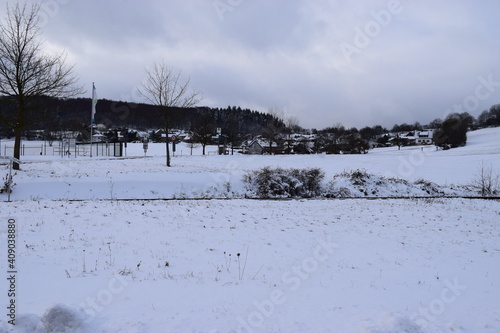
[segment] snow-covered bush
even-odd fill
[[[54,333],[58,333],[81,332],[81,328],[84,321],[83,315],[78,312],[72,308],[62,304],[57,304],[48,310],[43,316],[41,320],[45,327],[47,332]]]
[[[295,188],[296,196],[303,197],[313,197],[321,195],[323,189],[322,182],[324,178],[325,174],[321,169],[317,168],[308,168],[306,169],[291,169],[290,171],[293,177],[299,180],[300,184],[301,185]]]
[[[327,189],[324,195],[325,197],[330,198],[347,198],[352,197],[352,194],[349,188],[345,187],[337,187],[334,182],[329,182],[327,186]]]
[[[418,186],[429,195],[436,196],[444,195],[445,194],[441,188],[436,184],[432,182],[422,179],[418,179],[414,184]]]
[[[258,170],[247,172],[243,179],[248,197],[263,198],[312,198],[316,197],[337,198],[384,197],[429,197],[462,196],[471,195],[467,188],[451,186],[441,186],[429,181],[421,179],[413,182],[404,179],[373,174],[361,169],[345,171],[335,175],[327,184],[323,184],[324,178],[324,172],[318,168],[304,169],[290,169],[266,167]]]
[[[331,198],[358,197],[420,197],[454,195],[460,195],[462,192],[456,193],[451,189],[446,189],[432,182],[421,179],[414,182],[410,182],[404,179],[389,177],[368,173],[364,170],[355,170],[351,171],[347,171],[334,175],[332,180],[327,185],[325,191],[324,196]]]
[[[290,169],[265,167],[258,170],[248,172],[243,178],[248,195],[252,197],[265,198],[303,198],[320,196],[322,192],[322,181],[324,177],[323,171],[318,168],[300,169]]]

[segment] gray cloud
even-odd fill
[[[454,1],[406,0],[345,2],[341,1],[257,0],[233,0],[147,1],[109,0],[105,1],[45,0],[46,7],[43,29],[47,52],[66,50],[82,83],[89,87],[94,80],[101,98],[138,101],[132,91],[140,85],[147,67],[162,59],[191,78],[192,86],[204,92],[206,105],[223,107],[234,105],[265,111],[272,107],[283,108],[288,116],[296,116],[304,127],[324,128],[340,122],[349,127],[380,124],[390,127],[395,123],[428,122],[437,117],[442,117],[456,104],[460,104],[475,91],[480,76],[486,77],[491,74],[496,82],[500,82],[500,71],[498,65],[500,23],[495,15],[500,11],[500,4],[494,0],[475,2],[464,0]],[[468,112],[476,116],[484,109],[500,101],[500,86]],[[355,46],[357,51],[347,58],[341,45]],[[359,31],[369,32],[368,38],[359,36]],[[6,0],[0,0],[0,8],[5,8]]]

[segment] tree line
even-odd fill
[[[469,129],[500,126],[500,103],[484,111],[476,118],[466,112],[449,114],[444,120],[438,118],[427,124],[422,125],[418,122],[411,124],[406,123],[396,124],[389,129],[380,125],[348,128],[339,123],[323,129],[304,129],[295,121],[291,123],[284,119],[283,115],[275,112],[266,113],[234,106],[223,108],[197,107],[168,107],[171,128],[179,129],[193,132],[199,142],[216,134],[217,128],[221,128],[224,138],[229,145],[238,146],[245,140],[258,136],[266,138],[269,143],[292,133],[305,134],[315,134],[319,137],[314,150],[333,153],[338,151],[349,142],[358,148],[349,150],[364,152],[367,142],[372,141],[385,145],[389,138],[388,134],[421,131],[427,129],[435,129],[434,140],[437,145],[454,147],[466,144],[466,134]],[[91,99],[87,98],[70,98],[64,99],[46,96],[34,98],[25,112],[25,118],[38,120],[25,126],[25,131],[42,130],[54,132],[59,131],[69,131],[80,132],[83,140],[89,140],[90,112]],[[132,129],[146,131],[162,128],[162,122],[157,119],[161,107],[156,105],[107,100],[103,99],[98,102],[95,117],[97,123],[113,129]],[[7,97],[0,97],[0,113],[5,117],[14,116],[17,111],[17,100]],[[0,122],[0,137],[14,137],[14,129]]]
[[[232,136],[241,135],[258,135],[266,125],[271,122],[274,117],[266,113],[229,105],[227,108],[194,107],[185,108],[177,107],[168,107],[172,128],[198,132],[204,126],[208,128],[212,134],[217,128],[221,128],[224,133]],[[91,100],[87,98],[77,98],[61,99],[43,96],[31,102],[32,107],[28,110],[27,117],[36,117],[38,121],[26,126],[26,130],[79,131],[86,132],[90,125],[90,110]],[[98,102],[96,108],[95,120],[97,124],[102,124],[109,128],[126,128],[145,131],[162,128],[162,123],[158,118],[161,107],[149,104],[115,101],[103,99]],[[0,113],[6,116],[13,115],[17,112],[15,99],[0,97]],[[7,137],[13,136],[12,128],[8,127],[5,123],[0,123],[0,136]]]

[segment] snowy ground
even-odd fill
[[[351,199],[331,201],[314,200],[277,202],[245,200],[215,201],[156,201],[126,202],[92,201],[77,202],[33,201],[2,204],[2,215],[15,217],[18,224],[19,313],[18,324],[33,327],[12,332],[35,332],[36,324],[43,333],[41,316],[57,304],[65,305],[79,327],[75,332],[419,332],[498,332],[500,328],[500,302],[499,233],[500,203],[495,201],[455,199],[385,200],[371,201]]]
[[[224,200],[100,200],[120,198],[150,199],[203,193],[229,181],[234,192],[242,188],[241,174],[264,166],[321,167],[329,179],[343,170],[364,169],[371,173],[413,180],[423,178],[441,184],[469,184],[482,160],[498,170],[500,163],[500,129],[488,129],[469,134],[469,146],[448,151],[435,151],[434,147],[374,150],[363,156],[214,156],[186,155],[174,157],[172,169],[164,167],[163,146],[152,147],[148,158],[124,159],[73,159],[40,156],[24,157],[23,170],[14,177],[16,183],[10,204],[0,193],[0,271],[7,272],[6,238],[8,218],[15,219],[17,227],[17,327],[7,324],[7,283],[0,284],[0,301],[5,313],[0,318],[0,332],[80,332],[353,332],[385,333],[500,332],[500,224],[500,202],[468,199],[314,200],[263,201],[242,199]],[[136,146],[138,156],[142,153],[142,146]],[[132,145],[127,153],[134,156]]]

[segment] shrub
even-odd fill
[[[422,191],[426,192],[427,194],[435,196],[444,195],[444,192],[440,189],[438,185],[432,182],[422,179],[418,179],[418,180],[414,182],[414,184],[422,189]]]
[[[329,198],[362,197],[399,197],[404,196],[408,197],[415,196],[424,196],[428,195],[437,196],[445,195],[443,191],[437,184],[423,180],[419,180],[413,183],[403,179],[367,173],[365,170],[359,170],[347,171],[334,175],[332,180],[327,185],[324,195]]]
[[[486,164],[483,160],[480,165],[476,175],[472,183],[472,187],[482,196],[488,196],[497,195],[500,191],[500,174],[492,169],[491,164]]]
[[[243,181],[245,182],[247,191],[253,196],[260,198],[304,198],[320,196],[322,191],[322,187],[321,183],[324,177],[323,171],[318,168],[300,169],[289,169],[264,167],[263,169],[251,171],[244,175]]]
[[[12,188],[17,184],[13,183],[13,179],[12,175],[7,174],[2,180],[2,183],[0,183],[0,193],[6,192],[7,193],[12,193]]]
[[[348,198],[353,196],[349,188],[345,187],[336,187],[334,182],[329,182],[327,188],[325,195],[326,198]]]

